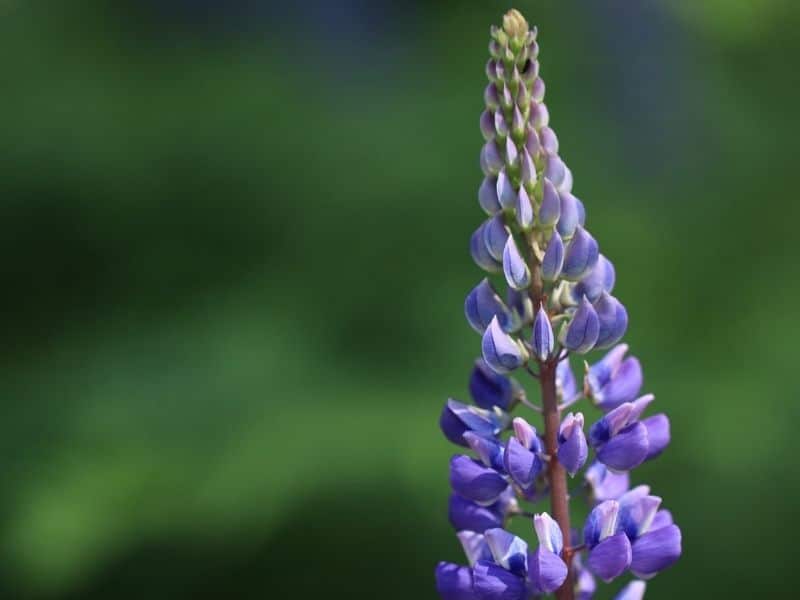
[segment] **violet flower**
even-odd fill
[[[619,600],[642,600],[649,579],[676,562],[681,553],[682,535],[672,516],[646,485],[631,486],[633,468],[664,453],[671,439],[671,424],[665,413],[646,415],[654,395],[641,393],[643,378],[641,364],[620,341],[628,328],[628,311],[612,293],[616,282],[616,270],[586,226],[586,207],[573,192],[574,175],[559,153],[563,147],[550,123],[538,58],[537,33],[517,10],[505,14],[502,27],[492,27],[483,111],[478,122],[484,142],[479,158],[484,177],[478,188],[478,205],[488,217],[470,237],[470,254],[478,266],[493,278],[483,278],[466,297],[464,309],[468,323],[481,337],[481,357],[473,364],[468,386],[474,405],[448,399],[439,418],[445,438],[466,449],[451,459],[448,516],[465,555],[465,565],[441,562],[435,569],[436,589],[444,600],[526,600],[554,593],[560,600],[590,600],[600,583],[631,573],[635,577],[615,596]],[[609,348],[606,354],[587,367],[580,386],[567,356]],[[570,499],[588,499],[590,512],[579,532],[570,526]],[[542,397],[537,406],[512,374],[527,372],[537,379]],[[532,518],[528,537],[508,532],[510,519]],[[565,411],[585,398],[595,414]],[[552,514],[536,513],[535,504],[548,496]],[[532,408],[529,419],[541,419],[538,424],[510,413],[521,407]]]

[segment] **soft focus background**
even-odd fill
[[[44,600],[90,598],[433,598],[433,566],[462,554],[446,520],[448,446],[437,429],[438,414],[447,395],[466,398],[466,378],[480,343],[462,316],[463,297],[481,276],[467,254],[468,237],[483,217],[477,203],[480,114],[489,28],[511,3],[312,0],[300,3],[181,0],[56,2],[0,2],[0,198],[3,350],[0,366],[0,597]],[[661,459],[636,471],[635,482],[650,482],[684,529],[684,558],[649,587],[648,598],[769,598],[794,596],[800,474],[797,457],[800,255],[794,180],[800,131],[798,67],[800,4],[791,0],[622,1],[522,0],[515,5],[540,27],[541,60],[552,120],[596,236],[617,267],[618,293],[632,316],[627,340],[645,365],[646,385],[673,420],[674,444]]]

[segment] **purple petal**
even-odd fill
[[[489,367],[498,373],[506,373],[519,367],[528,360],[527,352],[511,337],[503,331],[499,324],[497,317],[494,316],[482,338],[482,351],[483,357]]]
[[[625,532],[629,539],[634,540],[646,533],[650,530],[653,521],[663,499],[648,494],[640,497],[634,497],[631,501],[627,501],[626,497],[620,498],[620,509],[617,526],[618,530]]]
[[[557,231],[554,231],[548,243],[542,262],[542,276],[545,281],[555,281],[560,275],[563,267],[564,257],[564,245],[561,237]]]
[[[532,589],[537,593],[550,593],[560,588],[567,576],[568,571],[566,565],[560,556],[540,546],[532,553],[528,556],[528,570],[527,579]]]
[[[557,225],[557,229],[559,233],[564,239],[568,239],[572,237],[576,229],[579,225],[579,218],[576,198],[570,193],[559,193],[560,203],[560,216]]]
[[[572,318],[567,329],[564,339],[564,346],[570,350],[582,354],[588,352],[593,348],[599,334],[599,323],[597,315],[594,309],[585,296]]]
[[[512,322],[508,307],[502,301],[489,281],[485,277],[468,295],[465,301],[465,314],[470,325],[479,333],[483,334],[493,318],[497,317],[501,327],[506,330],[510,329]]]
[[[586,377],[586,381],[593,395],[599,393],[600,389],[608,383],[621,364],[625,355],[628,350],[628,344],[621,344],[608,351],[605,356],[599,361],[590,367]]]
[[[440,562],[437,566],[435,572],[436,584],[436,588],[442,600],[478,600],[479,596],[474,592],[472,571],[469,567],[461,566],[452,563]]]
[[[564,177],[561,183],[557,188],[560,193],[571,193],[573,186],[573,175],[569,167],[565,165],[565,172]],[[576,198],[580,225],[584,225],[585,221],[585,209],[582,202]]]
[[[545,177],[551,181],[556,187],[560,186],[564,179],[566,170],[566,166],[559,156],[555,155],[550,155],[546,157],[544,172]]]
[[[635,580],[630,582],[624,587],[620,591],[614,598],[614,600],[643,600],[646,587],[645,581]]]
[[[504,208],[508,209],[512,209],[515,204],[517,195],[512,183],[505,170],[504,169],[499,172],[497,179],[496,189],[500,205]]]
[[[667,568],[676,562],[682,553],[682,538],[680,529],[675,525],[669,525],[645,534],[636,540],[633,545],[633,556],[631,564],[631,571],[640,578],[647,578]]]
[[[542,102],[544,98],[545,94],[545,82],[540,78],[538,78],[533,82],[531,95],[533,100],[537,102]]]
[[[481,115],[479,120],[481,132],[486,142],[494,139],[496,130],[494,124],[494,118],[492,114],[489,110],[484,110]]]
[[[495,528],[486,531],[484,535],[485,539],[495,563],[517,575],[523,576],[527,570],[527,564],[528,546],[525,541],[501,528]]]
[[[504,410],[508,410],[513,404],[515,392],[515,386],[511,379],[506,376],[496,373],[481,359],[477,359],[469,380],[469,390],[472,398],[478,406],[487,409],[497,406]]]
[[[539,222],[542,226],[551,227],[556,224],[559,219],[561,211],[561,201],[554,185],[548,178],[543,179],[542,202],[539,211]]]
[[[641,365],[636,357],[627,357],[613,374],[610,380],[597,393],[593,393],[593,400],[597,406],[606,411],[611,410],[623,403],[633,401],[637,396],[642,386],[643,380]]]
[[[533,208],[528,194],[524,186],[521,186],[517,194],[517,200],[515,208],[517,222],[522,229],[527,230],[532,226],[534,221]]]
[[[588,558],[588,567],[605,582],[609,582],[624,572],[631,563],[632,557],[631,545],[627,537],[622,531],[603,540],[596,546],[590,550]]]
[[[662,509],[657,512],[650,527],[650,531],[654,531],[668,526],[674,523],[672,515],[670,511],[665,509]]]
[[[540,142],[543,149],[548,155],[553,155],[558,153],[559,145],[558,139],[554,131],[549,127],[543,127],[539,133]]]
[[[564,359],[558,363],[556,370],[556,388],[562,404],[568,406],[575,402],[579,394],[577,387],[577,382],[573,373],[568,359]]]
[[[507,294],[507,302],[511,315],[512,327],[505,327],[508,332],[516,331],[523,326],[531,323],[533,319],[533,304],[527,292],[522,292],[509,288]]]
[[[532,426],[524,419],[520,417],[515,417],[512,422],[515,437],[523,447],[537,453],[541,452],[543,448],[542,442],[537,433],[536,429]]]
[[[670,423],[668,417],[662,412],[641,421],[647,429],[649,442],[648,454],[646,460],[654,458],[661,454],[665,448],[669,445],[671,437],[670,430]]]
[[[450,481],[453,491],[470,500],[483,504],[493,504],[507,487],[505,479],[498,472],[484,466],[479,462],[465,455],[455,455],[450,462]]]
[[[536,477],[541,471],[543,466],[540,458],[532,451],[525,447],[514,437],[508,439],[504,457],[504,462],[506,470],[514,482],[526,491],[530,490],[534,485]]]
[[[504,515],[499,502],[486,507],[480,505],[457,494],[453,493],[450,497],[448,511],[449,520],[454,529],[458,531],[466,530],[481,533],[488,529],[502,526]]]
[[[513,140],[509,136],[506,140],[506,148],[505,165],[513,167],[518,165],[519,159],[519,152]]]
[[[632,416],[634,412],[634,405],[631,403],[624,403],[602,417],[601,419],[591,426],[589,433],[589,439],[593,447],[599,447],[608,442],[611,438],[619,433],[622,429],[636,420]]]
[[[521,156],[520,177],[522,184],[529,185],[529,186],[535,184],[537,180],[537,175],[535,165],[532,157],[527,148],[528,147],[523,147]]]
[[[484,100],[487,107],[493,111],[498,109],[500,101],[498,92],[497,88],[493,83],[489,83],[485,89],[484,96]]]
[[[648,450],[647,428],[639,421],[628,426],[610,440],[597,451],[597,458],[612,470],[623,471],[629,470],[639,465],[645,460]]]
[[[525,146],[530,156],[534,156],[538,154],[540,147],[539,138],[536,130],[529,126],[527,131],[526,142]]]
[[[570,280],[575,281],[581,278],[591,271],[597,264],[599,257],[599,251],[597,242],[583,227],[579,226],[576,229],[571,241],[566,249],[563,268],[562,272],[562,276]]]
[[[533,326],[533,333],[532,344],[535,354],[539,360],[544,361],[549,357],[554,348],[554,336],[552,326],[545,310],[540,306],[535,318]]]
[[[487,220],[484,224],[483,230],[484,234],[484,242],[488,252],[495,259],[499,261],[503,260],[503,254],[506,243],[510,235],[509,231],[506,226],[503,215],[499,213]],[[503,173],[500,174],[502,179]]]
[[[534,126],[538,130],[549,124],[549,112],[546,105],[543,103],[538,103],[532,100],[530,107],[530,119]]]
[[[494,114],[494,128],[499,136],[502,138],[508,136],[509,132],[508,126],[501,111],[497,110]]]
[[[613,289],[615,281],[615,271],[613,265],[604,255],[600,254],[597,263],[594,268],[577,283],[573,289],[573,297],[577,300],[586,295],[591,302],[595,302],[603,291],[610,293]]]
[[[492,556],[488,545],[483,534],[473,531],[459,531],[456,535],[461,544],[470,566],[474,566],[479,561],[492,560]]]
[[[482,162],[489,174],[493,175],[497,175],[503,167],[504,161],[494,141],[488,141],[483,147],[481,152]]]
[[[524,600],[526,596],[526,589],[523,579],[496,565],[486,561],[480,561],[474,566],[473,573],[474,588],[479,600]]]
[[[503,456],[504,448],[498,442],[493,439],[487,438],[470,431],[466,431],[462,436],[484,465],[493,469],[499,472],[504,472],[504,467]]]
[[[623,305],[615,298],[603,291],[598,300],[593,304],[598,315],[600,326],[600,331],[596,345],[597,348],[607,348],[618,342],[626,332],[628,324],[628,317],[627,312]]]
[[[568,473],[572,476],[584,465],[588,456],[588,447],[583,430],[583,415],[579,413],[573,416],[571,412],[564,420],[561,427],[558,439],[559,444],[557,456],[560,463],[564,466]]]
[[[593,508],[585,521],[583,534],[584,536],[584,542],[590,549],[615,533],[617,526],[617,520],[620,508],[620,504],[615,500],[606,500]]]
[[[503,264],[504,274],[509,287],[518,290],[523,290],[527,288],[530,283],[530,271],[524,259],[520,253],[513,236],[509,235],[506,242],[503,253]]]
[[[488,215],[492,216],[501,210],[502,210],[497,193],[497,182],[495,178],[491,177],[488,177],[483,180],[478,192],[479,205]]]
[[[490,273],[500,271],[502,267],[501,262],[491,256],[484,241],[485,233],[485,222],[472,235],[470,241],[470,253],[474,262],[482,269]]]
[[[525,125],[525,121],[521,112],[518,106],[515,106],[513,110],[512,123],[512,129],[515,136],[520,136],[524,131]]]
[[[540,545],[545,549],[556,554],[560,554],[563,549],[563,535],[558,524],[547,512],[533,516],[534,526]]]
[[[633,422],[635,420],[639,420],[641,416],[648,406],[653,402],[655,398],[653,394],[646,394],[630,403],[633,408],[629,418],[629,422]]]

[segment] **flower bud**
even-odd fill
[[[503,267],[506,280],[510,287],[517,290],[522,290],[527,288],[530,283],[530,271],[524,259],[520,254],[513,236],[509,235],[504,248],[503,257]]]
[[[523,575],[527,570],[528,545],[525,541],[501,528],[496,528],[485,531],[484,537],[495,563],[507,570],[517,575]]]
[[[521,112],[518,106],[515,106],[513,110],[512,125],[512,132],[515,138],[520,139],[524,135],[525,129],[525,121]]]
[[[607,348],[617,343],[624,336],[628,323],[628,317],[627,312],[623,305],[615,298],[603,291],[598,300],[593,304],[598,316],[600,327],[600,331],[596,345],[597,349]]]
[[[453,491],[468,499],[481,504],[487,505],[495,502],[508,485],[503,477],[492,469],[485,467],[479,462],[465,455],[455,455],[450,462],[450,481]]]
[[[573,175],[571,170],[565,164],[565,170],[564,177],[561,183],[558,187],[558,191],[561,193],[571,193],[573,186]],[[585,210],[581,201],[576,198],[579,211],[579,222],[582,226],[585,222]]]
[[[517,394],[522,394],[522,391],[513,379],[496,373],[481,359],[477,359],[469,379],[469,388],[470,394],[475,403],[482,408],[491,410],[495,406],[503,410],[508,410],[513,407]]]
[[[538,103],[542,103],[544,99],[545,93],[545,84],[542,78],[536,78],[532,85],[531,94],[532,100]]]
[[[483,178],[483,180],[478,192],[479,205],[490,217],[502,210],[497,193],[497,179],[490,177]]]
[[[519,11],[515,9],[511,9],[503,16],[503,29],[510,38],[526,38],[529,31],[529,26],[527,21]]]
[[[503,116],[502,111],[499,110],[494,113],[494,128],[498,136],[502,138],[505,137],[509,134],[509,129]]]
[[[549,155],[555,155],[558,153],[559,145],[558,139],[554,131],[549,127],[543,127],[539,133],[541,145],[545,153]]]
[[[558,460],[564,467],[568,473],[572,476],[584,465],[588,456],[588,447],[583,430],[584,420],[582,413],[573,414],[569,413],[562,423],[560,427],[558,438]]]
[[[541,546],[547,550],[556,554],[560,554],[563,549],[563,536],[558,524],[548,513],[535,514],[533,520],[536,534]]]
[[[490,176],[497,176],[504,164],[503,159],[494,141],[488,141],[483,147],[481,153],[481,166],[485,175]]]
[[[499,173],[497,180],[496,189],[499,202],[504,209],[509,209],[513,208],[516,200],[516,192],[514,189],[512,182],[505,169],[502,169]]]
[[[519,153],[517,148],[513,140],[509,136],[506,139],[506,155],[505,164],[509,167],[516,168],[519,164]]]
[[[470,241],[470,253],[475,263],[482,269],[490,273],[497,272],[502,268],[502,263],[490,255],[488,250],[484,241],[485,229],[485,224],[482,224],[472,235]]]
[[[511,478],[524,492],[528,492],[534,488],[536,478],[543,469],[543,463],[537,454],[533,451],[525,447],[518,441],[516,437],[510,437],[507,443],[504,455],[503,455],[505,470]]]
[[[592,302],[595,302],[603,291],[610,293],[613,289],[615,282],[615,270],[612,263],[603,255],[599,254],[598,261],[594,268],[581,279],[573,288],[573,295],[577,299],[584,295]]]
[[[562,271],[562,277],[572,281],[578,280],[592,270],[597,263],[599,255],[598,245],[595,239],[582,227],[578,226],[565,252],[564,264]]]
[[[505,85],[502,90],[502,93],[500,97],[501,106],[504,111],[510,110],[514,104],[513,95],[511,90],[508,85]]]
[[[482,338],[482,352],[484,360],[496,373],[506,373],[522,366],[529,358],[526,350],[513,338],[504,332],[495,316],[492,320]]]
[[[496,65],[498,64],[491,57],[487,62],[485,68],[485,72],[488,80],[492,83],[498,82],[498,75]]]
[[[537,155],[540,149],[540,144],[539,137],[535,129],[528,124],[526,139],[526,144],[525,146],[531,156]]]
[[[512,422],[514,432],[514,436],[520,443],[523,447],[532,451],[537,454],[543,452],[543,444],[534,427],[529,424],[526,420],[520,417],[515,417]]]
[[[526,231],[530,229],[533,225],[534,220],[533,207],[528,194],[523,184],[520,188],[517,194],[517,200],[515,208],[516,218],[520,228]],[[526,150],[524,154],[528,154]]]
[[[560,216],[557,225],[557,229],[560,235],[565,239],[571,238],[579,224],[578,211],[576,198],[570,193],[559,193],[560,203]]]
[[[578,224],[584,227],[586,218],[586,214],[584,205],[582,201],[576,197],[574,197],[576,208],[578,215]],[[569,189],[559,190],[561,192],[566,193],[570,193],[572,188],[571,175],[571,171],[565,166],[565,182],[568,174],[570,178]],[[562,188],[564,185],[562,182]]]
[[[505,225],[503,214],[498,213],[493,217],[486,221],[483,229],[484,243],[489,254],[498,261],[502,261],[505,247],[510,235],[509,231]]]
[[[543,362],[548,359],[554,348],[554,335],[552,327],[546,311],[540,306],[538,310],[533,324],[532,341],[532,346],[536,357]]]
[[[566,329],[563,342],[564,346],[570,350],[582,354],[587,353],[593,348],[599,334],[599,323],[597,315],[594,309],[585,297],[584,297]]]
[[[546,105],[543,103],[538,103],[532,100],[530,107],[530,119],[536,129],[539,130],[549,124],[549,112]]]
[[[510,329],[511,321],[509,310],[497,294],[488,279],[484,278],[467,296],[465,302],[465,315],[471,326],[479,333],[483,334],[493,318],[497,317],[501,326]]]
[[[490,83],[485,87],[484,98],[485,104],[488,109],[492,111],[498,110],[500,106],[500,101],[497,87],[494,83]]]
[[[555,281],[560,275],[563,267],[564,257],[564,245],[560,235],[557,231],[553,231],[542,260],[542,278],[546,281]]]
[[[560,186],[564,179],[566,166],[558,155],[547,155],[545,165],[544,174],[556,187]]]
[[[531,156],[531,155],[525,146],[522,151],[521,166],[520,165],[521,173],[520,175],[522,184],[533,185],[537,182],[537,175],[535,165]]]
[[[479,122],[480,126],[480,129],[485,141],[490,141],[494,139],[496,132],[494,122],[494,118],[489,110],[484,110],[481,114]]]
[[[548,178],[543,179],[542,200],[539,210],[539,224],[545,227],[551,227],[555,225],[559,219],[561,211],[561,201],[554,185]]]
[[[642,420],[642,424],[646,427],[648,434],[648,452],[645,460],[649,460],[660,455],[669,444],[671,439],[669,418],[664,414],[660,413]]]
[[[529,58],[525,63],[520,73],[521,79],[528,85],[532,83],[539,75],[539,64],[537,60]]]

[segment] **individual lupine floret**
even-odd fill
[[[603,291],[600,296],[594,303],[594,307],[598,316],[599,326],[599,332],[597,341],[594,347],[600,349],[607,348],[618,342],[623,336],[627,328],[628,322],[628,317],[627,312],[623,305],[615,298]]]
[[[596,450],[598,460],[610,468],[617,471],[624,471],[632,469],[642,463],[647,458],[649,447],[647,428],[638,420],[642,413],[653,399],[653,395],[646,395],[633,402],[622,404],[605,415],[589,429],[589,441]]]
[[[546,281],[554,281],[558,279],[562,271],[564,260],[564,245],[561,237],[557,231],[553,231],[542,259],[542,268],[541,266],[542,278]]]
[[[511,410],[518,400],[524,396],[524,392],[519,384],[513,378],[497,373],[490,368],[482,358],[475,361],[469,380],[469,391],[473,400],[479,407],[490,410],[495,406],[505,411]]]
[[[491,369],[499,373],[507,373],[518,368],[527,362],[529,358],[526,348],[519,342],[504,331],[501,327],[496,316],[494,316],[482,338],[482,356]]]
[[[620,505],[616,500],[608,500],[595,506],[587,518],[584,528],[584,542],[589,550],[588,559],[588,565],[592,572],[604,581],[608,582],[620,575],[630,566],[632,558],[632,552],[629,540],[625,533],[617,530],[617,521]]]
[[[577,471],[585,464],[588,456],[588,445],[583,431],[584,421],[583,413],[574,414],[570,412],[562,421],[559,432],[558,439],[558,459],[570,475],[574,476]]]
[[[525,494],[529,494],[534,490],[536,479],[545,467],[540,455],[543,451],[543,444],[535,429],[523,419],[518,417],[513,420],[514,435],[508,439],[504,455],[504,465],[506,471],[513,481]]]
[[[557,190],[551,181],[545,178],[542,185],[542,201],[538,212],[539,220],[539,224],[544,227],[552,227],[558,222],[561,212],[561,202]]]
[[[505,277],[509,287],[518,290],[524,290],[529,286],[531,274],[525,260],[520,253],[513,236],[508,236],[504,249],[502,260]]]
[[[483,437],[494,438],[505,428],[509,420],[508,415],[498,408],[487,410],[465,404],[453,399],[448,399],[440,416],[440,427],[446,438],[453,443],[464,446],[469,445],[463,437],[464,433],[471,431]]]
[[[624,402],[628,402],[636,398],[642,386],[643,379],[641,366],[638,360],[634,356],[624,357],[629,347],[625,344],[620,344],[612,349],[597,363],[588,368],[584,381],[585,393],[598,407],[605,411],[612,410]]]
[[[532,347],[535,355],[539,360],[543,361],[547,360],[553,351],[555,342],[553,330],[548,316],[545,310],[540,306],[535,318],[533,326]]]
[[[493,318],[497,318],[500,325],[507,331],[513,331],[516,325],[508,307],[500,297],[488,279],[483,279],[467,296],[465,302],[465,316],[474,330],[481,334],[485,332]]]
[[[599,249],[596,240],[582,227],[578,224],[570,242],[566,249],[561,276],[566,279],[572,281],[576,281],[587,275],[596,265],[599,259]]]
[[[579,301],[582,296],[586,296],[591,302],[595,302],[600,296],[602,292],[612,293],[615,283],[615,270],[612,263],[601,253],[598,258],[598,262],[592,270],[573,286],[572,290],[575,300]]]
[[[584,296],[572,317],[572,319],[566,327],[562,329],[562,342],[565,347],[570,350],[579,353],[584,354],[590,351],[594,346],[599,336],[600,326],[598,317],[594,308]]]
[[[567,566],[560,556],[563,550],[563,536],[557,523],[546,513],[534,515],[534,528],[540,544],[535,551],[528,556],[528,580],[532,589],[535,593],[544,594],[550,593],[558,589],[563,584],[568,572]]]
[[[495,504],[508,486],[506,480],[495,470],[485,466],[479,461],[465,455],[455,455],[450,461],[450,481],[453,491],[467,499],[483,505]]]
[[[501,262],[494,258],[489,252],[484,241],[485,237],[484,229],[486,224],[482,224],[472,235],[470,239],[470,254],[475,264],[485,271],[491,273],[497,272],[501,270],[502,266]]]

